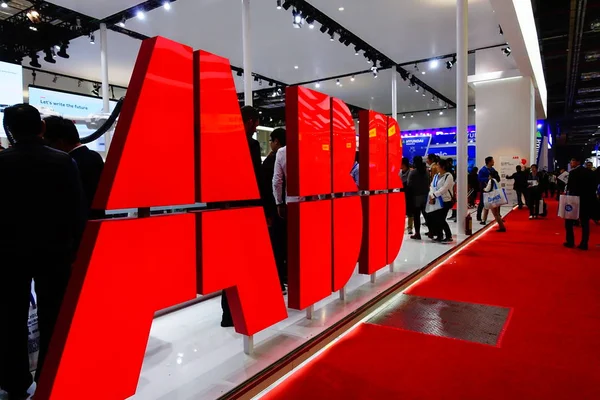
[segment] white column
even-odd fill
[[[252,71],[251,42],[250,38],[251,32],[250,9],[250,0],[242,0],[242,18],[243,38],[242,36],[243,44],[243,58],[244,80],[244,93],[245,105],[249,105],[252,106],[253,102],[252,84],[253,80]]]
[[[468,135],[467,131],[468,127],[468,0],[457,0],[457,61],[456,65],[457,81],[457,172],[457,212],[458,234],[464,234],[466,218],[468,211],[467,189],[468,149]]]
[[[105,23],[100,23],[100,33],[101,55],[101,75],[102,85],[103,113],[110,113],[110,93],[108,71],[107,39],[107,28]],[[105,144],[106,152],[107,154],[110,147],[111,135],[110,131],[105,134]]]

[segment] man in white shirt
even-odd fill
[[[287,192],[285,189],[285,182],[287,179],[287,148],[286,146],[279,149],[276,156],[275,167],[272,185],[273,189],[273,194],[277,207],[279,216],[285,219],[285,209],[286,211],[285,201],[287,196]]]

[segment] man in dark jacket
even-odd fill
[[[527,173],[523,171],[520,165],[516,167],[516,173],[505,178],[514,180],[514,189],[516,192],[518,200],[518,205],[519,209],[523,209],[523,203],[522,198],[526,196],[527,187],[528,187],[527,177]]]
[[[262,184],[265,191],[269,193],[266,197],[264,204],[271,241],[279,276],[282,292],[285,293],[287,281],[287,224],[285,219],[279,217],[275,200],[272,190],[272,183],[274,174],[276,155],[279,149],[286,146],[286,130],[282,128],[276,128],[270,135],[270,146],[272,150],[262,164]]]
[[[0,209],[5,211],[2,221],[3,227],[0,231],[0,253],[2,257],[0,270],[0,387],[9,393],[10,399],[24,399],[32,382],[29,365],[28,350],[28,320],[32,279],[34,280],[38,307],[38,322],[40,334],[40,351],[35,380],[39,378],[70,275],[71,267],[85,223],[85,206],[80,177],[76,164],[68,155],[45,146],[42,137],[45,126],[37,109],[25,104],[21,104],[5,109],[5,121],[10,132],[16,140],[15,146],[0,153],[0,174],[3,180],[3,192],[0,198]]]
[[[578,249],[584,250],[588,250],[588,244],[590,232],[590,220],[593,216],[594,209],[597,201],[596,192],[597,187],[594,175],[592,171],[581,166],[578,157],[571,160],[571,169],[569,176],[567,187],[567,194],[580,197],[580,214],[579,219],[582,230],[582,239]],[[576,220],[565,220],[566,234],[566,239],[565,246],[571,248],[575,246],[574,227]]]
[[[52,116],[45,119],[46,129],[44,138],[51,147],[69,154],[76,162],[79,170],[86,199],[88,207],[90,219],[99,219],[105,216],[104,210],[93,210],[92,205],[95,195],[104,167],[104,162],[101,156],[96,152],[91,150],[86,146],[81,143],[78,131],[74,123],[61,117]]]

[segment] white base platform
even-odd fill
[[[450,244],[438,244],[428,240],[414,241],[406,235],[400,254],[394,264],[394,273],[386,267],[377,273],[376,283],[371,283],[370,276],[360,275],[356,271],[347,286],[345,301],[340,300],[339,293],[333,293],[327,298],[316,304],[312,320],[307,320],[305,311],[288,310],[289,318],[254,336],[255,352],[251,355],[244,354],[243,337],[230,328],[220,328],[221,313],[220,298],[215,298],[159,318],[154,320],[136,393],[130,400],[181,400],[216,399],[234,388],[323,331],[380,293],[415,271],[422,268],[466,239],[464,235],[456,235],[456,223],[449,222],[455,236],[455,242]],[[473,220],[473,230],[477,231],[484,227]],[[510,208],[504,208],[503,215],[509,212]],[[423,227],[421,232],[427,232],[427,227]]]

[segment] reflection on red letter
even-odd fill
[[[226,59],[204,51],[194,52],[196,104],[195,111],[199,121],[197,125],[196,140],[199,146],[199,160],[197,173],[200,183],[198,187],[198,201],[203,203],[223,201],[258,199],[259,193],[251,158],[229,61]],[[227,144],[227,151],[218,151],[225,143]]]
[[[333,257],[332,268],[333,272],[332,291],[338,291],[348,282],[355,268],[359,256],[362,237],[362,212],[360,196],[334,198],[332,202],[333,232]],[[354,162],[356,150],[356,135],[354,123],[351,112],[345,103],[338,99],[332,98],[331,114],[332,130],[332,193],[349,193],[357,191],[357,187],[350,174]]]
[[[361,111],[359,115],[360,121],[360,189],[371,191],[382,191],[387,189],[388,179],[387,156],[388,152],[387,141],[387,116],[372,111]],[[363,207],[363,237],[358,271],[362,274],[372,274],[385,266],[387,261],[387,194],[373,194],[361,198]]]
[[[94,204],[95,209],[120,209],[188,204],[194,204],[194,152],[193,69],[192,48],[159,37],[143,41],[108,156],[106,165],[97,192]],[[157,102],[161,104],[177,104],[169,109],[169,118],[156,118]],[[177,145],[177,151],[164,151],[165,138]],[[161,158],[160,162],[148,161],[159,154]]]
[[[135,393],[153,318],[156,311],[196,298],[195,222],[193,214],[125,220],[93,221],[89,222],[60,315],[35,398],[55,400],[71,399],[83,396],[87,399],[126,399]],[[101,390],[90,390],[90,386],[108,382]],[[93,356],[88,362],[81,362],[84,354]]]
[[[329,96],[302,87],[291,87],[286,90],[287,150],[287,190],[289,196],[307,196],[331,193],[331,133],[330,128],[331,108]],[[303,309],[328,296],[331,292],[332,271],[331,267],[332,253],[331,230],[331,199],[315,202],[288,203],[288,269],[289,291],[288,304],[290,308]]]
[[[389,191],[388,198],[387,233],[387,264],[393,264],[400,251],[404,236],[406,214],[405,201],[405,194],[400,192],[393,192],[393,190],[403,188],[402,181],[400,175],[400,170],[402,159],[402,144],[400,134],[400,128],[396,120],[390,117],[388,120],[388,187]]]
[[[226,290],[236,331],[249,336],[286,318],[287,314],[278,279],[277,271],[270,243],[266,222],[262,208],[255,207],[221,211],[198,212],[197,239],[199,255],[198,286],[200,293],[206,294],[220,290]],[[248,144],[242,120],[229,61],[221,57],[202,51],[194,53],[197,101],[196,114],[201,119],[197,125],[202,130],[196,134],[199,147],[196,152],[200,156],[199,171],[199,201],[204,202],[215,202],[259,199],[259,193]],[[214,152],[226,142],[228,147],[227,152]]]

